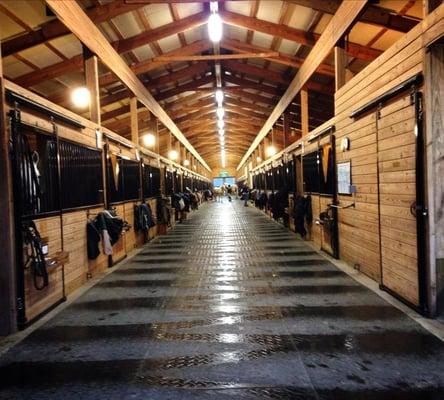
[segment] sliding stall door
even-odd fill
[[[418,258],[418,239],[419,235],[417,223],[417,178],[421,179],[417,174],[417,146],[418,134],[422,135],[422,128],[418,133],[415,102],[415,96],[408,93],[402,97],[395,99],[382,107],[379,111],[379,117],[377,121],[379,205],[382,287],[390,291],[415,306],[421,306],[420,293],[421,267]]]

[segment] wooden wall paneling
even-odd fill
[[[416,200],[416,179],[415,166],[416,156],[412,149],[415,143],[415,116],[413,104],[406,105],[402,99],[393,101],[392,105],[399,106],[391,113],[387,113],[378,120],[378,163],[379,185],[383,185],[384,189],[380,194],[380,228],[382,275],[382,284],[395,292],[415,305],[419,305],[418,261],[417,256],[416,218],[411,214],[410,207]]]
[[[29,269],[25,271],[25,297],[26,319],[29,321],[36,317],[52,305],[62,298],[64,294],[62,265],[48,269],[49,281],[49,285],[42,290],[35,289],[32,276]],[[59,216],[54,216],[35,220],[36,226],[42,237],[48,239],[49,249],[49,257],[54,256],[57,252],[62,250],[61,235],[61,222]]]
[[[127,253],[126,251],[126,247],[125,243],[126,237],[127,236],[123,235],[122,236],[118,241],[113,247],[112,261],[113,265],[117,263],[126,257]],[[124,218],[124,204],[119,204],[114,206],[116,209],[117,215],[121,217],[122,218]]]
[[[335,95],[335,110],[337,145],[337,163],[349,159],[352,163],[352,181],[357,189],[355,209],[339,210],[340,257],[352,265],[358,264],[362,271],[376,280],[380,279],[379,271],[381,267],[378,208],[377,198],[378,188],[376,132],[376,111],[354,121],[348,117],[351,111],[359,107],[422,70],[424,44],[443,31],[444,7],[435,10],[431,17],[426,19],[403,37],[389,49],[337,91]],[[393,157],[399,156],[399,137],[407,135],[412,126],[412,110],[407,109],[411,98],[406,94],[395,102],[385,105],[381,112],[381,139],[379,157],[382,181],[379,186],[381,201],[381,213],[389,213],[392,207],[404,217],[409,218],[402,207],[407,203],[401,193],[412,189],[411,175],[402,169],[412,167],[414,147],[410,137],[407,142],[401,142],[402,157],[393,164]],[[405,241],[412,240],[416,235],[415,227],[404,220],[405,231],[396,230],[399,237]],[[342,153],[339,147],[341,137],[348,137],[351,142],[350,151]],[[392,216],[381,215],[381,223],[395,223]],[[348,196],[339,196],[340,203],[346,205],[353,200]],[[406,284],[410,291],[410,300],[415,300],[414,289]],[[383,256],[390,256],[392,249],[384,249]],[[387,247],[394,243],[389,238],[384,238]],[[390,179],[397,179],[402,182],[391,182]],[[389,278],[396,276],[391,272]],[[387,205],[391,202],[397,205]],[[406,251],[412,253],[412,248]]]

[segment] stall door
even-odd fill
[[[421,165],[417,166],[418,154],[417,147],[421,148],[422,130],[419,119],[419,94],[406,93],[403,97],[392,100],[380,109],[377,122],[378,146],[378,169],[379,201],[382,287],[396,295],[405,301],[417,307],[421,307],[421,280],[424,275],[422,271],[424,267],[418,258],[418,245],[423,246],[418,240],[422,236],[418,229],[417,213],[420,206],[418,202],[417,179],[421,179]],[[421,213],[418,218],[423,217]]]

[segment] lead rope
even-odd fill
[[[30,259],[28,262],[30,262],[31,272],[35,289],[40,291],[47,287],[49,283],[48,274],[47,270],[46,265],[45,255],[43,249],[43,242],[33,220],[24,224],[24,241],[26,245],[30,246],[31,250]]]

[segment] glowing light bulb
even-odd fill
[[[89,90],[85,87],[80,87],[75,89],[74,89],[71,94],[71,98],[74,105],[75,106],[79,108],[85,108],[89,106],[90,102],[90,94]]]
[[[171,150],[168,155],[171,160],[176,160],[178,157],[178,152],[175,150]]]
[[[267,148],[267,155],[270,157],[276,154],[276,148],[272,145]]]
[[[222,107],[218,107],[216,111],[217,117],[221,120],[222,120],[225,114],[224,108]]]
[[[257,162],[261,162],[262,160],[260,156],[256,156],[258,157],[256,158]]]
[[[189,166],[190,165],[190,161],[186,159],[185,159],[183,163],[185,167],[186,166]]]
[[[143,144],[147,147],[151,147],[155,145],[156,140],[155,136],[151,133],[149,133],[142,136],[142,140]]]
[[[221,106],[224,98],[224,94],[223,91],[219,89],[219,90],[216,91],[215,95],[216,101],[219,107]]]
[[[208,29],[209,37],[212,42],[218,42],[221,40],[223,32],[223,25],[221,17],[216,13],[212,13],[214,14],[211,14],[208,20]]]

